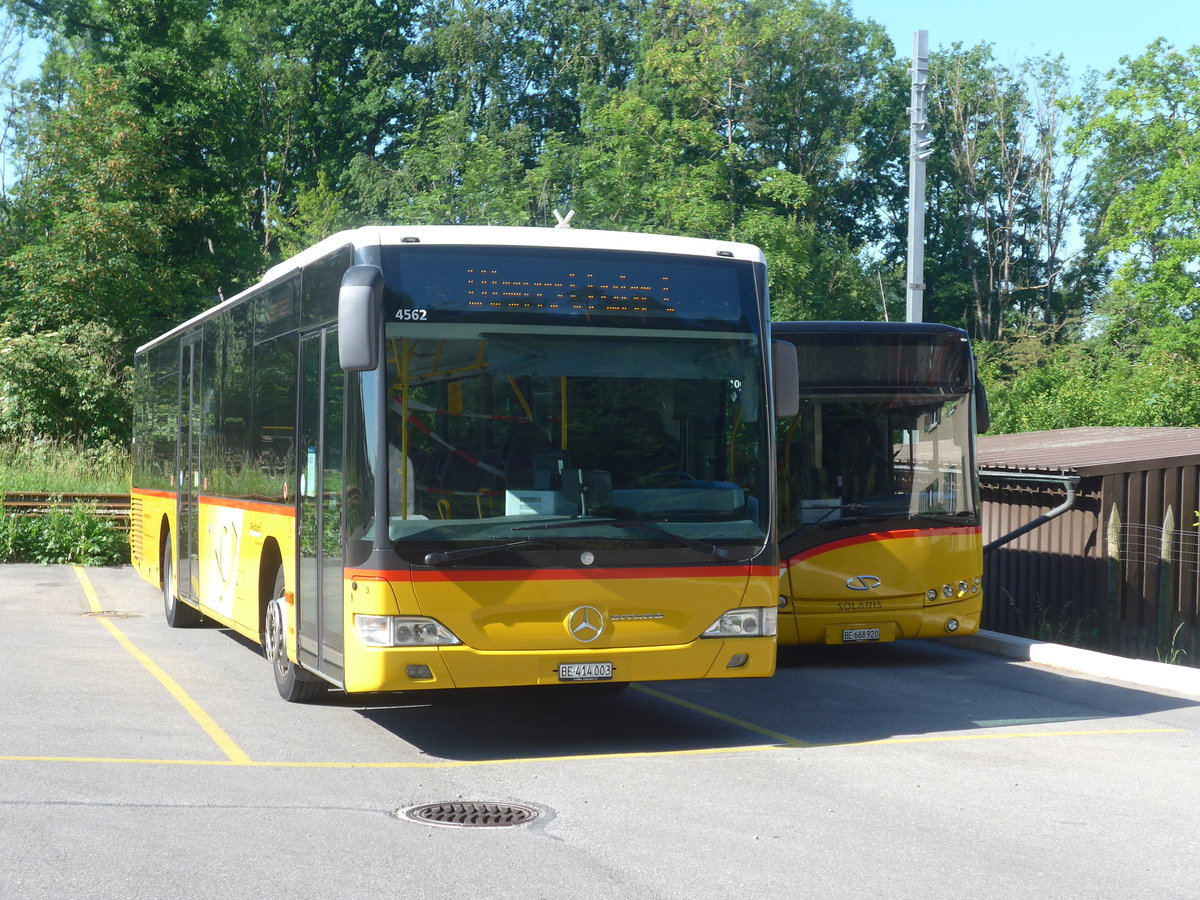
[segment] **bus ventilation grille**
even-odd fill
[[[420,805],[403,811],[404,818],[426,824],[466,827],[501,827],[525,824],[539,818],[540,811],[532,807],[516,804],[468,801],[458,801]]]

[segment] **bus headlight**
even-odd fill
[[[742,608],[730,610],[719,617],[701,636],[705,638],[724,637],[739,637],[776,636],[778,613],[776,608]]]
[[[364,615],[356,614],[354,618],[356,630],[361,641],[367,646],[380,647],[457,645],[462,643],[452,632],[436,620],[424,617]]]

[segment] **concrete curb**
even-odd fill
[[[990,631],[982,630],[975,634],[944,639],[945,643],[1024,661],[1146,687],[1166,690],[1200,699],[1200,668],[1125,658],[1088,650],[1012,636]]]

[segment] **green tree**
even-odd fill
[[[112,443],[128,444],[130,411],[128,359],[121,335],[103,323],[67,324],[57,331],[22,332],[11,326],[0,328],[0,442],[22,442],[34,437],[52,436],[67,443],[95,448]]]
[[[226,138],[221,144],[228,165],[236,171],[235,195],[244,199],[244,214],[236,218],[269,256],[278,255],[280,240],[293,249],[298,236],[310,236],[318,224],[337,225],[353,218],[355,211],[348,194],[354,160],[379,158],[420,123],[419,90],[429,55],[414,44],[418,3],[401,0],[233,0],[220,8],[219,23],[230,47],[223,77],[228,81],[229,108],[221,116]],[[319,202],[334,202],[337,208],[313,218]]]
[[[29,165],[32,171],[15,189],[13,222],[23,241],[10,249],[5,261],[8,289],[1,311],[6,319],[26,330],[55,329],[76,322],[102,321],[124,336],[128,346],[155,333],[205,304],[202,299],[224,280],[214,252],[196,234],[212,211],[205,197],[194,191],[190,178],[180,173],[172,145],[146,130],[140,109],[123,96],[119,81],[103,69],[79,82],[71,98],[39,121]]]
[[[1093,240],[1116,267],[1107,314],[1114,327],[1126,327],[1123,323],[1166,324],[1200,314],[1200,204],[1200,46],[1178,51],[1161,38],[1136,59],[1124,58],[1104,96],[1102,109],[1080,128],[1079,143],[1095,151],[1087,226]]]
[[[926,306],[928,319],[959,325],[985,341],[1002,338],[1006,329],[1024,321],[1059,326],[1081,313],[1084,300],[1076,286],[1089,270],[1070,264],[1067,239],[1081,201],[1080,149],[1067,149],[1067,133],[1073,121],[1088,114],[1090,91],[1071,97],[1069,76],[1060,58],[1032,59],[1012,70],[995,62],[990,44],[965,50],[956,45],[931,57],[930,122],[936,136],[929,164],[929,207],[926,254]]]
[[[1200,427],[1200,320],[1142,329],[1137,344],[1123,346],[1102,332],[1084,340],[1064,342],[1049,326],[1017,330],[1005,342],[977,344],[981,376],[988,389],[993,434],[1085,426],[1151,426]]]
[[[539,198],[561,198],[578,211],[584,224],[745,240],[761,244],[769,258],[775,307],[780,316],[850,318],[880,311],[873,279],[864,269],[864,248],[882,233],[882,220],[865,161],[881,154],[897,127],[896,107],[879,102],[879,90],[891,79],[890,47],[878,26],[856,22],[845,5],[767,0],[655,0],[643,6],[631,80],[584,104],[578,136],[563,134],[550,141],[533,177]]]

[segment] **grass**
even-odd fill
[[[40,517],[7,515],[0,508],[0,562],[68,563],[86,565],[116,565],[128,561],[128,539],[125,529],[111,520],[98,515],[87,505],[76,504],[69,509],[55,509]],[[127,448],[111,445],[100,448],[84,448],[48,441],[0,442],[0,492],[93,493],[127,493],[129,489],[129,454]]]
[[[1169,664],[1182,665],[1188,652],[1177,645],[1178,640],[1185,623],[1180,622],[1173,631],[1169,643],[1160,641],[1156,649],[1158,661]]]
[[[1056,604],[1045,605],[1039,598],[1035,598],[1030,619],[1008,591],[1003,591],[1008,605],[1014,611],[1016,622],[1015,632],[1021,636],[1037,640],[1088,649],[1100,649],[1100,631],[1096,615],[1092,612],[1079,616],[1071,616],[1072,604],[1069,600],[1060,607]]]
[[[114,445],[97,448],[84,448],[43,440],[0,443],[0,492],[105,493],[127,493],[130,485],[130,465],[128,448]]]

